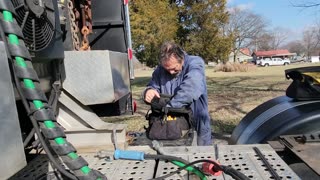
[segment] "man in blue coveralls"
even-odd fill
[[[166,42],[161,46],[159,60],[160,64],[152,74],[152,78],[143,94],[145,102],[150,103],[154,96],[160,98],[160,93],[164,94],[168,94],[173,96],[167,106],[177,108],[186,107],[190,106],[193,112],[195,128],[197,132],[197,142],[199,146],[212,145],[211,133],[210,118],[208,111],[208,103],[204,61],[201,57],[188,55],[177,45],[172,42]]]

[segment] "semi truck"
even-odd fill
[[[295,114],[298,118],[307,112],[316,111],[311,102],[295,104],[288,99],[277,98],[254,110],[241,122],[231,138],[234,145],[215,145],[207,147],[189,146],[176,146],[164,147],[158,141],[154,141],[152,146],[126,146],[126,125],[104,122],[100,118],[133,114],[135,108],[132,101],[131,82],[134,78],[131,43],[128,0],[79,0],[0,0],[0,142],[0,179],[199,179],[301,179],[302,176],[295,171],[279,152],[288,148],[278,141],[268,144],[262,144],[299,128],[273,128],[274,136],[261,130],[272,126],[274,114],[268,113],[282,110],[292,109],[287,114]],[[305,135],[299,137],[309,143],[315,135]],[[259,117],[270,114],[264,118],[268,123],[260,123]],[[288,125],[294,116],[280,116],[288,118]],[[309,133],[312,131],[299,131],[299,133]],[[289,104],[289,108],[285,108],[282,104]],[[302,107],[293,112],[294,107]],[[279,138],[285,140],[287,136]]]
[[[131,40],[128,1],[114,0],[110,1],[86,0],[82,1],[66,0],[15,0],[11,1],[1,0],[0,6],[1,16],[1,73],[1,106],[1,131],[0,135],[1,159],[8,163],[1,164],[0,179],[6,179],[26,164],[25,150],[39,145],[35,144],[35,139],[40,140],[43,133],[51,137],[51,143],[60,139],[61,146],[57,148],[63,151],[75,152],[75,149],[84,149],[89,148],[100,149],[107,146],[113,146],[112,138],[117,140],[117,145],[122,148],[125,143],[125,133],[126,125],[107,123],[101,120],[101,117],[132,115],[134,110],[131,91],[131,82],[134,78],[133,69]],[[8,137],[10,143],[5,142]],[[47,130],[47,134],[43,132]]]

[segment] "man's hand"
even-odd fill
[[[151,101],[155,96],[159,98],[160,98],[160,96],[158,92],[156,90],[152,89],[148,89],[145,94],[145,100],[147,103],[151,103]]]

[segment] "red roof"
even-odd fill
[[[262,51],[258,51],[254,52],[256,55],[257,56],[269,56],[284,55],[290,55],[291,53],[286,49],[281,49],[279,50]]]
[[[250,52],[249,48],[244,48],[240,49],[241,52],[246,55],[251,56],[250,53]]]

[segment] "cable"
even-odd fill
[[[221,165],[223,166],[221,166],[223,170],[222,171],[226,174],[230,175],[233,178],[237,180],[250,180],[249,178],[239,171],[238,171],[231,167],[225,166]]]
[[[200,179],[205,180],[207,180],[206,175],[201,171],[195,167],[188,167],[185,169],[197,175]],[[173,160],[170,162],[180,167],[183,167],[184,165],[189,163],[189,162],[184,160],[184,159],[171,156],[163,156],[166,157],[170,157],[172,159],[176,159],[178,160]],[[159,148],[162,146],[158,141],[154,140],[152,142],[152,148],[156,150],[159,154],[164,155],[164,151]],[[191,134],[194,135],[194,133]],[[194,137],[190,138],[193,139],[193,138]]]
[[[151,179],[148,180],[162,180],[171,176],[172,176],[185,169],[188,167],[191,167],[189,166],[193,164],[190,163],[182,167],[177,170],[170,173],[166,175]]]
[[[221,170],[225,173],[229,175],[233,178],[237,180],[250,180],[249,178],[240,172],[230,167],[224,166],[217,163],[213,161],[209,160],[199,160],[192,162],[188,164],[187,164],[179,169],[170,173],[170,174],[152,179],[150,180],[162,180],[171,176],[181,171],[186,168],[195,164],[204,162],[213,163],[217,169],[214,170],[217,171]]]
[[[158,155],[146,154],[145,153],[144,158],[149,159],[158,159],[167,160],[176,165],[180,167],[184,167],[186,164],[190,164],[191,163],[181,158],[175,156],[163,155]],[[206,177],[204,173],[196,167],[191,166],[187,166],[189,167],[186,167],[186,170],[196,174],[200,179],[205,180],[206,180]]]
[[[48,157],[53,164],[58,170],[60,172],[64,175],[70,179],[75,180],[77,180],[77,178],[72,174],[67,171],[59,164],[58,163],[55,159],[51,152],[42,136],[42,135],[38,126],[37,123],[34,118],[30,117],[32,123],[35,129],[36,133],[37,134],[40,141],[42,145],[42,146],[46,153]]]
[[[23,143],[24,147],[25,148],[28,144],[33,136],[34,136],[35,130],[33,127],[32,129],[28,135],[25,139]]]
[[[208,169],[213,172],[217,172],[222,171],[237,180],[249,180],[249,178],[239,171],[236,170],[231,167],[229,167],[221,165],[214,161],[205,159],[201,160],[198,160],[191,163],[181,158],[175,156],[165,155],[144,154],[143,152],[137,151],[130,151],[116,149],[114,153],[114,159],[120,159],[135,160],[156,159],[171,161],[176,162],[177,165],[182,167],[181,168],[165,176],[159,177],[155,179],[163,179],[171,176],[179,172],[183,169],[187,169],[188,167],[191,172],[195,172],[194,169],[198,170],[197,168],[192,166],[192,165],[198,163],[205,162],[210,165],[205,167],[206,171]],[[201,178],[205,177],[205,175],[201,176],[200,174],[196,174]],[[212,163],[215,166],[211,166]],[[200,170],[198,171],[202,173]]]
[[[195,174],[202,180],[207,180],[207,178],[205,174],[201,171],[199,170],[195,167],[188,166],[187,168],[186,166],[186,170],[190,171],[190,172]],[[178,161],[171,161],[172,163],[180,167],[180,168],[185,166],[186,164],[183,163]]]
[[[171,161],[177,161],[181,162],[185,164],[188,164],[191,163],[181,158],[175,156],[165,155],[160,155],[148,154],[144,154],[144,158],[149,159],[159,159]]]

